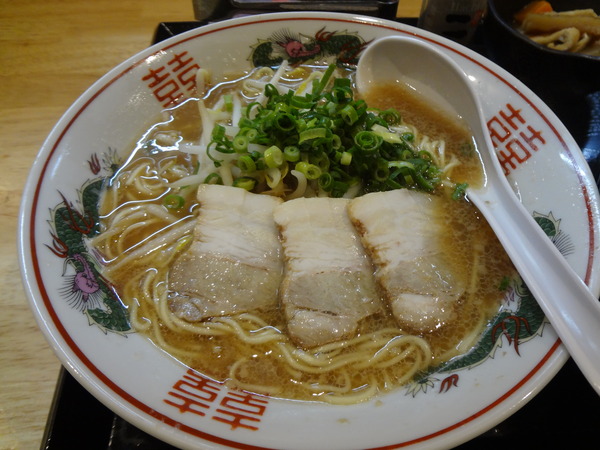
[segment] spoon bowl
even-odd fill
[[[495,153],[479,102],[468,76],[454,61],[431,45],[416,38],[401,36],[391,36],[374,41],[362,54],[357,68],[356,81],[358,90],[364,94],[374,85],[389,83],[404,83],[441,109],[463,120],[468,124],[484,168],[484,183],[479,187],[468,187],[466,196],[481,212],[492,228],[526,284],[536,299],[572,357],[595,390],[600,395],[600,304],[555,246],[520,202],[507,181]]]

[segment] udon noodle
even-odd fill
[[[101,226],[104,231],[91,242],[102,256],[105,264],[103,275],[112,283],[129,312],[129,318],[134,329],[146,335],[159,347],[188,366],[233,387],[267,395],[304,400],[316,400],[339,404],[356,403],[409,382],[415,375],[465,352],[473,346],[488,320],[498,308],[501,294],[497,289],[501,279],[512,271],[510,263],[487,225],[467,202],[450,202],[441,216],[454,232],[444,241],[456,259],[457,270],[463,271],[469,284],[459,303],[460,321],[428,335],[416,335],[402,330],[388,314],[379,314],[362,322],[356,337],[308,349],[298,348],[287,335],[283,314],[278,310],[211,318],[200,322],[190,322],[174,316],[169,306],[169,267],[189,244],[199,206],[195,198],[198,180],[205,180],[216,170],[205,154],[209,124],[238,115],[241,106],[260,96],[266,80],[272,80],[273,71],[263,68],[243,77],[210,87],[206,84],[205,74],[199,73],[198,87],[200,100],[193,99],[166,113],[165,118],[143,135],[128,158],[105,187],[101,204]],[[442,132],[422,133],[429,125],[417,116],[412,117],[417,125],[401,124],[416,137],[413,144],[432,153],[447,179],[467,164]],[[265,179],[260,183],[262,191],[286,197],[320,195],[318,187],[297,177],[289,185],[270,186]],[[301,90],[322,72],[314,67],[281,70],[279,85]],[[217,169],[223,184],[231,184],[236,176],[236,169],[226,162]],[[223,97],[226,92],[238,92],[229,116],[222,112]],[[165,199],[174,192],[184,200],[185,208],[165,208]],[[477,183],[481,174],[474,170],[469,180]],[[395,103],[388,87],[381,87]],[[448,181],[440,190],[451,189]]]

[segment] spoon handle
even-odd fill
[[[468,196],[486,218],[506,250],[516,268],[562,340],[572,357],[596,391],[600,395],[600,303],[554,245],[548,245],[548,237],[508,187],[505,189],[497,188],[502,183],[494,183],[496,188],[468,191]],[[518,230],[515,234],[509,230]]]

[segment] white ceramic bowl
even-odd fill
[[[526,207],[546,226],[570,263],[597,296],[599,291],[598,196],[595,183],[578,147],[558,119],[530,90],[498,66],[459,45],[423,31],[391,21],[350,15],[322,13],[283,13],[247,17],[205,26],[164,41],[127,60],[98,81],[61,118],[43,146],[35,162],[26,187],[21,210],[19,242],[24,283],[37,322],[65,367],[99,400],[134,425],[180,448],[374,448],[379,447],[446,448],[460,444],[491,428],[521,407],[555,375],[568,356],[531,296],[513,292],[478,346],[478,353],[462,359],[423,380],[361,404],[345,406],[279,400],[249,395],[231,390],[189,370],[127,327],[126,310],[106,297],[94,308],[77,307],[66,288],[72,289],[76,273],[86,270],[77,255],[85,251],[87,218],[93,213],[95,187],[109,172],[110,163],[147,127],[169,101],[189,95],[195,67],[210,67],[217,78],[222,71],[294,57],[287,49],[300,49],[296,57],[355,61],[363,47],[376,38],[394,34],[410,34],[434,44],[465,69],[481,99],[498,155],[513,187]]]

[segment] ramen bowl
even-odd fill
[[[534,93],[500,67],[463,47],[425,31],[382,19],[341,14],[308,12],[260,15],[216,23],[181,34],[153,46],[119,65],[88,89],[61,118],[42,147],[27,182],[20,215],[19,242],[24,283],[35,318],[63,365],[83,386],[118,415],[144,431],[180,448],[339,448],[350,449],[387,447],[448,448],[469,440],[501,422],[532,398],[560,370],[568,355],[526,287],[516,279],[503,300],[501,308],[482,333],[474,349],[392,391],[353,405],[334,405],[316,401],[293,401],[236,390],[184,365],[134,330],[128,309],[112,293],[110,285],[97,273],[102,261],[89,245],[89,236],[97,218],[99,188],[121,163],[132,145],[165,109],[183,102],[194,93],[196,70],[208,67],[216,80],[228,72],[248,70],[255,66],[277,66],[285,59],[292,63],[330,62],[352,67],[372,40],[389,35],[411,35],[437,47],[464,68],[481,100],[500,162],[517,195],[596,295],[600,292],[598,247],[598,196],[594,180],[577,146],[562,123]]]

